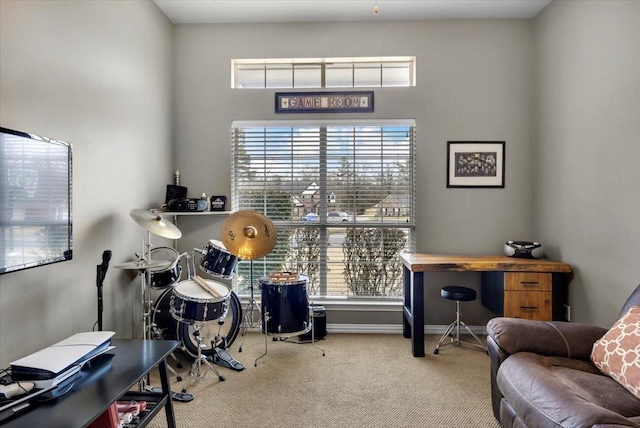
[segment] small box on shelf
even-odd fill
[[[213,211],[225,211],[226,205],[226,196],[211,196],[210,201],[210,210]]]

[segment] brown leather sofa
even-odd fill
[[[640,400],[609,376],[603,375],[590,360],[592,347],[609,329],[585,324],[555,321],[547,322],[508,318],[494,318],[487,323],[487,345],[491,360],[491,388],[493,412],[503,428],[514,427],[640,427]],[[640,306],[640,284],[629,298],[621,310],[620,317],[632,306]]]

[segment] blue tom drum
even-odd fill
[[[168,247],[158,247],[150,249],[150,258],[153,260],[159,260],[168,261],[171,263],[169,267],[163,268],[158,268],[158,267],[149,269],[150,273],[150,280],[149,287],[155,289],[163,289],[174,286],[180,279],[182,267],[179,264],[180,257],[178,253],[175,249]]]
[[[225,245],[221,241],[215,240],[209,240],[208,244],[202,251],[202,258],[200,262],[201,269],[214,276],[225,279],[231,279],[234,274],[234,270],[239,260],[239,258],[227,251]]]

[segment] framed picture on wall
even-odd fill
[[[492,187],[505,188],[505,142],[448,141],[447,146],[447,188],[487,188]]]

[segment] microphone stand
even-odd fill
[[[103,310],[103,283],[108,267],[109,261],[111,258],[111,251],[105,250],[102,256],[102,263],[96,266],[96,275],[97,297],[97,308],[98,318],[97,322],[98,326],[98,331],[103,331],[103,320],[102,316]]]
[[[97,291],[97,305],[98,321],[97,319],[98,327],[98,331],[103,331],[103,321],[102,317],[103,309],[103,284],[104,276],[102,272],[101,265],[97,265],[96,281]]]

